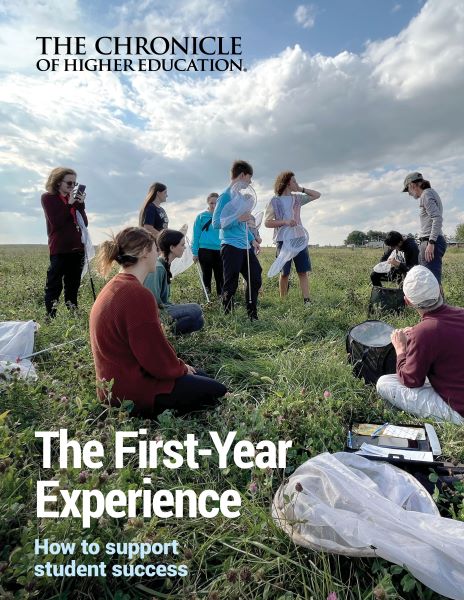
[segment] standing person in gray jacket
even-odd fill
[[[419,261],[420,265],[427,267],[435,276],[441,286],[442,266],[442,258],[446,250],[447,246],[442,230],[443,216],[443,209],[442,202],[437,192],[431,188],[430,182],[423,179],[422,173],[414,172],[407,175],[404,181],[404,187],[403,192],[407,192],[414,198],[419,199],[420,215],[420,250]]]

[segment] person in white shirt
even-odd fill
[[[286,227],[292,227],[301,224],[300,210],[302,206],[320,197],[321,193],[301,186],[297,183],[294,172],[285,171],[280,173],[276,179],[274,186],[275,195],[267,206],[264,219],[265,228],[274,228],[273,239],[277,246],[276,257],[278,255],[282,246],[283,234]],[[293,258],[299,279],[300,286],[305,304],[310,302],[308,273],[311,269],[311,263],[307,247]],[[284,298],[288,292],[289,276],[291,268],[291,259],[284,266],[281,272],[279,281],[280,297]]]

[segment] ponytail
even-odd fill
[[[100,245],[97,253],[96,260],[96,266],[97,272],[101,275],[106,278],[111,269],[112,264],[115,260],[118,253],[118,247],[113,237],[113,239],[105,241]]]
[[[96,264],[97,270],[103,277],[107,277],[113,265],[115,261],[124,268],[128,267],[137,263],[138,259],[145,250],[151,251],[153,244],[157,244],[154,236],[145,229],[138,227],[128,227],[121,231],[116,236],[112,235],[110,240],[103,242],[99,248],[96,259]]]

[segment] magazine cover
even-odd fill
[[[464,598],[464,373],[462,369],[464,252],[463,167],[463,6],[459,0],[271,0],[143,0],[46,0],[17,3],[0,0],[1,207],[0,212],[0,599],[362,600]],[[441,321],[413,357],[411,347],[425,313]],[[351,424],[360,424],[372,448],[354,454]],[[419,441],[407,432],[427,431]],[[395,467],[387,448],[395,447]]]

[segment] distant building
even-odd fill
[[[371,248],[383,248],[384,244],[384,242],[380,240],[376,240],[378,241],[370,241],[365,243],[364,246],[364,247]]]
[[[460,242],[455,239],[447,238],[447,245],[450,247],[456,247],[461,248],[459,247],[464,247],[464,243],[462,242]]]

